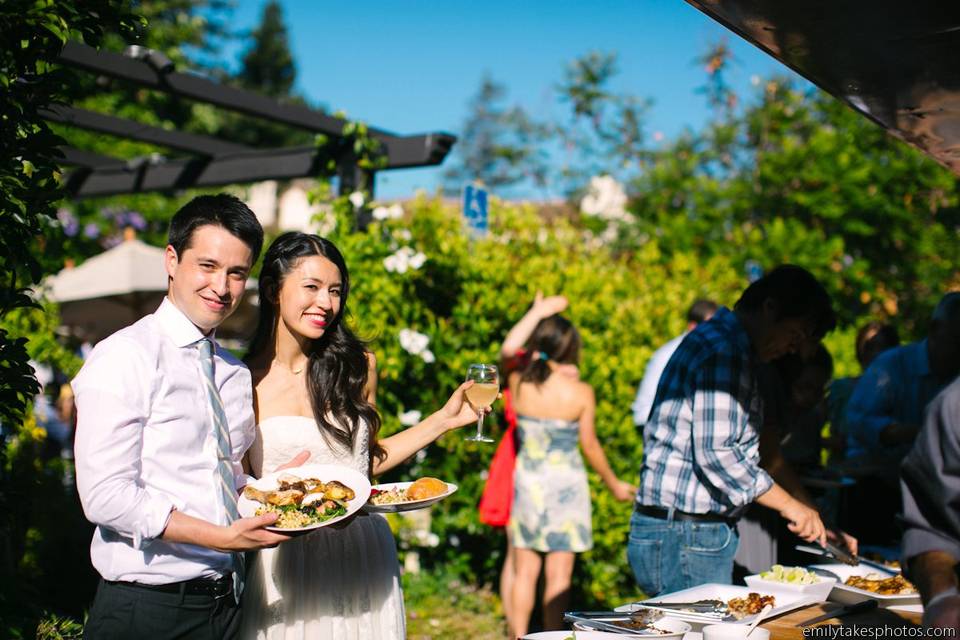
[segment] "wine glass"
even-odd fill
[[[478,417],[476,435],[468,437],[465,440],[483,442],[495,442],[492,438],[483,435],[482,428],[485,414],[484,407],[491,405],[497,398],[499,391],[499,376],[497,366],[479,363],[469,365],[466,376],[466,380],[473,380],[474,384],[466,390],[465,395],[471,406],[477,411]]]

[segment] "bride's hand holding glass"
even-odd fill
[[[468,366],[466,380],[475,382],[466,391],[466,399],[477,413],[477,423],[476,434],[465,439],[472,441],[487,442],[495,442],[492,438],[485,436],[482,432],[483,420],[490,407],[499,395],[499,373],[496,366],[487,364],[475,363]]]
[[[447,431],[477,422],[477,412],[467,401],[466,391],[475,384],[471,379],[461,384],[453,393],[445,404],[437,413]],[[483,409],[484,414],[489,413],[492,409],[488,406]]]

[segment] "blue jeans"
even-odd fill
[[[664,592],[669,593],[706,583],[730,584],[732,580],[733,563],[739,540],[736,528],[723,522],[700,522],[657,519],[640,514],[635,511],[631,518],[627,555],[638,585],[650,598]]]

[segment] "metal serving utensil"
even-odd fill
[[[574,623],[597,630],[627,635],[663,635],[659,630],[648,628],[630,628],[615,624],[613,622],[627,618],[648,627],[665,615],[660,611],[647,609],[630,612],[600,611],[583,611],[565,612],[564,621]]]
[[[795,549],[799,551],[812,554],[835,559],[840,562],[852,566],[857,566],[861,565],[884,572],[889,575],[898,575],[900,571],[882,564],[857,556],[855,556],[829,543],[823,548],[805,545],[796,545]]]
[[[729,607],[725,602],[717,599],[706,599],[693,602],[656,602],[644,601],[637,604],[643,607],[648,607],[684,611],[703,614],[712,614],[725,615],[729,613]]]

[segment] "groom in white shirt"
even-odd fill
[[[77,486],[86,517],[97,526],[91,546],[91,561],[102,577],[84,632],[84,638],[190,638],[218,640],[237,636],[240,623],[239,598],[244,576],[243,551],[276,545],[289,538],[264,529],[276,520],[275,514],[239,519],[236,509],[237,491],[246,481],[240,462],[255,436],[251,375],[239,360],[216,344],[213,331],[235,310],[243,294],[248,275],[263,246],[263,230],[251,210],[233,195],[200,196],[187,204],[172,218],[164,262],[169,277],[167,295],[157,311],[98,343],[72,384],[77,404],[76,461]]]

